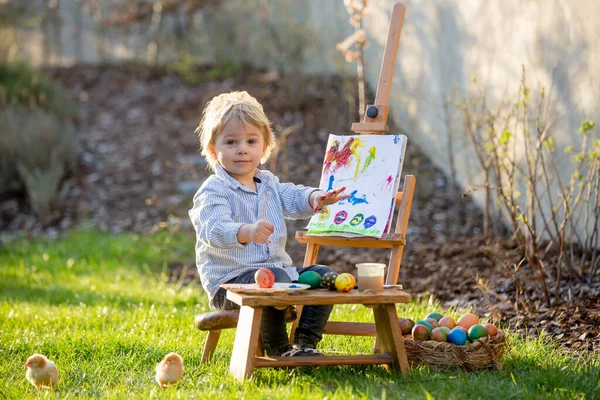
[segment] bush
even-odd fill
[[[542,87],[537,104],[532,102],[532,93],[527,85],[524,67],[521,82],[516,98],[503,101],[492,109],[483,90],[478,85],[476,95],[459,101],[465,128],[482,170],[484,182],[472,187],[486,190],[484,208],[490,209],[493,194],[502,214],[506,219],[522,252],[522,260],[516,265],[504,264],[515,281],[518,297],[532,300],[525,286],[533,286],[546,306],[560,303],[563,295],[565,277],[573,285],[586,281],[591,284],[596,280],[600,259],[600,140],[595,133],[595,122],[587,119],[582,121],[579,131],[571,136],[573,145],[564,147],[564,152],[556,151],[554,122],[558,119],[551,106],[551,96]],[[571,163],[563,162],[565,155],[569,156],[574,153]],[[569,180],[563,179],[566,171],[570,175]],[[489,210],[484,213],[489,219],[492,214]]]
[[[23,64],[15,63],[0,63],[0,105],[7,106],[18,104],[26,106],[31,109],[42,109],[54,115],[61,120],[67,120],[74,121],[80,119],[80,114],[77,105],[67,94],[61,86],[48,80],[43,74]]]
[[[61,86],[49,80],[41,73],[24,64],[14,63],[0,63],[0,125],[4,129],[0,139],[0,195],[8,192],[24,190],[34,211],[43,223],[49,223],[53,218],[51,212],[59,206],[66,188],[60,193],[61,183],[73,167],[76,159],[75,135],[71,124],[81,118],[76,102],[72,100]]]
[[[59,191],[62,181],[74,165],[76,158],[76,152],[74,132],[70,124],[40,109],[31,110],[24,106],[16,105],[0,110],[0,124],[3,128],[3,133],[0,137],[0,193],[17,189],[25,189],[32,208],[44,224],[51,220],[52,210],[56,208],[63,196]]]

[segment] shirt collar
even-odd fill
[[[228,185],[228,187],[232,189],[241,189],[247,191],[253,191],[243,185],[238,181],[229,175],[225,169],[218,163],[215,163],[215,175]],[[260,170],[256,169],[255,171],[254,178],[259,180],[259,182],[266,183],[270,183],[270,180],[267,174]]]

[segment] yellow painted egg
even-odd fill
[[[343,274],[339,274],[335,281],[335,286],[338,291],[343,292],[347,292],[353,289],[356,283],[356,281],[353,275],[349,273],[341,273]]]

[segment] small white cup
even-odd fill
[[[358,287],[359,291],[371,290],[376,291],[380,291],[384,289],[385,270],[386,264],[380,263],[358,263],[357,265]]]

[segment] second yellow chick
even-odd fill
[[[175,384],[181,380],[183,376],[184,366],[182,357],[176,353],[173,352],[166,355],[162,361],[157,364],[156,369],[156,375],[155,379],[161,388],[164,388],[171,384]]]

